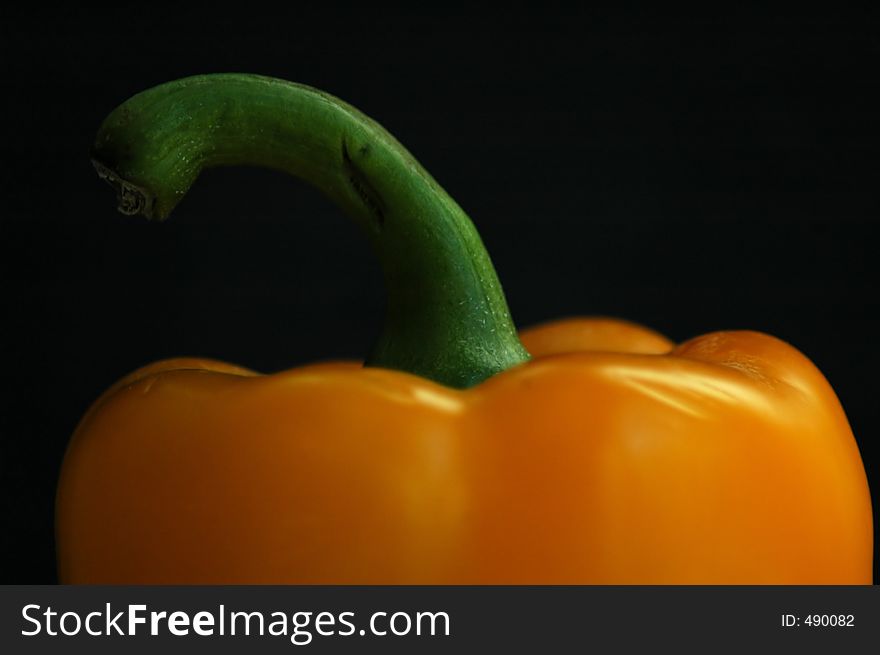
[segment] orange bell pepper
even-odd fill
[[[206,359],[160,361],[123,378],[94,404],[77,429],[64,460],[57,501],[58,572],[65,583],[590,584],[870,584],[872,572],[871,498],[856,442],[832,388],[805,356],[777,338],[753,332],[716,332],[676,345],[651,330],[612,319],[574,319],[537,327],[516,336],[489,260],[464,213],[389,135],[347,105],[311,89],[264,78],[234,75],[193,78],[165,85],[130,99],[104,122],[94,152],[99,172],[118,188],[122,210],[164,218],[204,166],[235,161],[274,166],[305,176],[363,222],[385,267],[390,307],[385,329],[366,366],[353,363],[319,364],[269,375]]]

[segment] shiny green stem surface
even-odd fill
[[[253,165],[285,171],[314,185],[366,230],[382,266],[387,294],[387,311],[382,331],[365,364],[405,371],[457,388],[470,387],[529,358],[516,333],[499,281],[479,236],[469,218],[402,145],[374,121],[347,104],[319,90],[281,80],[246,74],[213,74],[177,80],[140,93],[116,108],[100,127],[91,156],[99,175],[117,188],[120,212],[166,219],[204,168],[223,165]]]

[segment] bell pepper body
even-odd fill
[[[613,321],[597,320],[591,337],[588,318],[554,325],[570,352],[541,356],[466,390],[452,389],[410,374],[345,363],[314,365],[268,376],[207,360],[169,360],[134,373],[105,394],[82,421],[68,452],[59,491],[58,531],[61,580],[68,583],[519,584],[870,584],[872,562],[871,501],[859,452],[845,416],[830,386],[805,356],[776,338],[753,332],[718,332],[693,339],[664,354],[641,354],[650,332],[621,321],[615,352],[604,350]]]

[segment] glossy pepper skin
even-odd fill
[[[59,483],[57,525],[60,579],[70,583],[580,584],[871,584],[873,536],[870,496],[858,448],[840,404],[824,377],[800,352],[772,336],[747,331],[711,333],[676,346],[648,328],[610,319],[572,319],[530,329],[519,336],[534,358],[528,359],[515,333],[504,331],[499,347],[516,360],[491,373],[474,353],[448,355],[431,371],[430,358],[391,358],[365,367],[355,363],[318,364],[266,376],[216,361],[189,359],[163,361],[133,373],[106,392],[85,415],[70,444]],[[97,149],[121,193],[147,188],[143,174]],[[505,316],[501,291],[478,277],[457,282],[459,294],[479,296]],[[398,221],[380,179],[359,169],[358,185],[368,184],[387,221]],[[391,321],[408,330],[405,314]],[[498,330],[479,335],[487,345]],[[429,342],[455,342],[436,335]]]

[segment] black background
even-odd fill
[[[87,159],[91,140],[104,115],[132,94],[174,78],[205,72],[256,72],[310,84],[346,100],[379,121],[407,147],[473,218],[495,263],[518,326],[570,314],[616,315],[645,323],[678,340],[716,329],[749,328],[773,333],[811,356],[837,391],[857,437],[877,506],[880,408],[876,399],[880,321],[876,294],[878,229],[878,15],[735,14],[710,17],[511,10],[493,14],[339,8],[262,9],[250,2],[226,14],[215,6],[85,11],[67,8],[42,15],[4,8],[2,21],[2,271],[4,303],[2,439],[0,443],[2,582],[55,582],[52,518],[55,481],[67,440],[87,405],[118,377],[150,361],[177,355],[210,356],[269,372],[320,359],[363,356],[379,328],[383,299],[378,267],[358,229],[316,191],[279,173],[242,169],[208,170],[166,224],[119,216],[111,190],[98,181]]]

